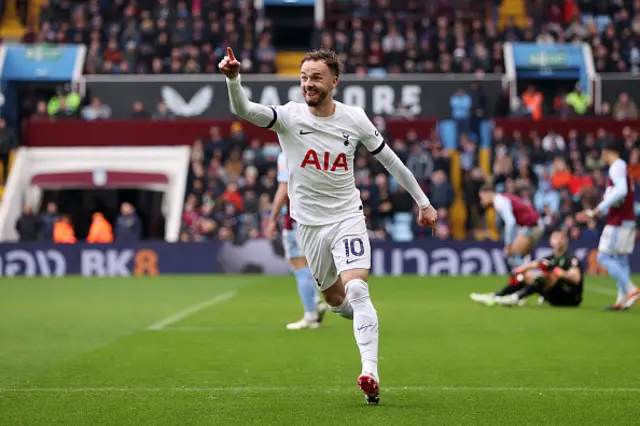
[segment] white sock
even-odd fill
[[[329,306],[329,309],[333,312],[344,318],[349,320],[353,320],[353,310],[351,305],[347,297],[346,296],[342,304],[336,307],[334,306]]]
[[[621,305],[625,303],[627,299],[627,294],[622,292],[618,291],[617,299],[616,300],[616,305]]]
[[[362,371],[368,373],[373,374],[378,380],[378,348],[379,332],[377,312],[372,304],[367,283],[358,279],[347,282],[347,298],[353,309],[355,339],[360,351],[362,362]]]
[[[318,313],[315,311],[311,311],[313,312],[305,312],[304,315],[304,319],[309,322],[313,322],[318,321]]]
[[[637,290],[637,286],[632,282],[628,282],[626,287],[627,293],[627,294],[631,294],[633,292]]]

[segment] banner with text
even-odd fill
[[[112,277],[175,274],[252,273],[270,275],[287,275],[289,270],[280,241],[258,239],[239,245],[229,243],[173,243],[155,242],[151,243],[98,245],[84,244],[70,245],[5,243],[0,245],[0,277],[27,276],[56,277],[70,275]],[[501,243],[489,242],[424,240],[411,243],[372,242],[372,275],[398,275],[407,274],[430,275],[481,275],[504,274],[508,271]],[[596,259],[596,241],[578,241],[573,244],[573,249],[590,273],[602,273]],[[635,253],[631,263],[634,272],[640,272],[640,254]],[[536,258],[550,254],[550,248],[542,246],[536,249]]]
[[[112,108],[112,118],[129,118],[135,101],[142,101],[148,111],[153,112],[160,101],[164,101],[170,110],[179,117],[224,119],[233,117],[230,111],[225,80],[219,76],[169,76],[87,76],[87,86],[92,96],[97,97]],[[500,76],[488,76],[484,78],[452,75],[448,76],[418,77],[404,76],[377,78],[344,76],[335,92],[336,99],[347,104],[361,106],[371,116],[379,115],[392,116],[400,105],[405,107],[416,117],[448,118],[451,114],[449,99],[460,88],[468,90],[472,82],[481,82],[488,99],[488,105],[493,106],[502,90]],[[304,102],[298,79],[273,76],[259,76],[245,75],[243,79],[243,86],[252,101],[267,105],[281,105],[291,101]]]

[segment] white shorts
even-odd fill
[[[539,226],[525,227],[519,227],[518,234],[522,234],[530,238],[533,246],[535,246],[540,239],[544,234],[545,229],[543,225],[537,225]]]
[[[323,291],[335,284],[341,272],[354,269],[371,269],[371,248],[364,216],[357,216],[349,218],[337,223],[319,226],[306,226],[299,223],[297,230],[300,244],[305,254],[311,271],[319,289]]]
[[[634,222],[624,222],[621,226],[607,225],[603,229],[599,243],[598,252],[615,255],[617,254],[627,255],[632,253],[635,245],[635,233],[636,231]]]

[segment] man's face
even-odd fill
[[[552,248],[555,252],[561,252],[565,251],[568,245],[568,239],[567,235],[563,232],[554,232],[550,238],[550,244]]]
[[[491,193],[487,191],[480,191],[479,195],[480,201],[483,207],[488,207],[491,203]]]
[[[338,82],[338,78],[334,75],[326,64],[322,61],[306,61],[301,68],[301,87],[307,106],[314,107],[321,105],[330,95],[332,91],[336,86]]]

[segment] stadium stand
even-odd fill
[[[392,2],[388,0],[326,0],[326,21],[317,27],[308,45],[329,47],[341,53],[348,73],[378,75],[401,73],[504,73],[503,42],[525,41],[542,44],[586,42],[592,47],[596,71],[640,71],[640,50],[636,45],[640,27],[640,1],[609,2],[564,0],[509,0],[484,2],[459,0]],[[385,137],[414,173],[441,212],[438,238],[468,236],[497,239],[500,232],[494,215],[478,208],[477,190],[484,181],[491,180],[503,191],[519,194],[534,204],[549,224],[565,224],[574,238],[593,231],[595,224],[578,229],[570,215],[602,194],[604,182],[598,155],[606,134],[583,134],[574,129],[567,141],[554,134],[507,134],[497,127],[489,138],[491,149],[481,148],[481,125],[475,112],[483,120],[495,115],[525,118],[593,116],[592,100],[570,88],[546,97],[539,110],[527,106],[535,101],[537,87],[519,94],[520,106],[509,105],[507,92],[492,106],[479,86],[450,98],[454,129],[436,128],[428,138],[418,138],[414,131]],[[88,46],[85,73],[213,73],[226,45],[233,47],[242,59],[243,73],[274,73],[277,62],[294,68],[300,53],[279,60],[268,29],[259,34],[255,31],[256,12],[251,1],[231,0],[76,2],[41,0],[39,32],[26,32],[22,42],[83,43]],[[239,121],[230,138],[222,138],[217,127],[194,143],[180,240],[244,239],[261,235],[275,189],[275,161],[280,148],[274,140],[248,140]],[[373,237],[405,241],[425,236],[425,231],[416,227],[410,198],[362,148],[355,161],[356,175]],[[638,118],[636,100],[623,92],[614,106],[604,102],[598,115],[618,120]],[[625,133],[626,155],[637,181],[640,177],[638,130],[630,128]],[[111,110],[97,99],[83,101],[82,118],[89,120],[108,118]],[[173,118],[159,105],[153,119]],[[384,129],[383,116],[375,122]],[[447,139],[455,139],[452,149]]]

